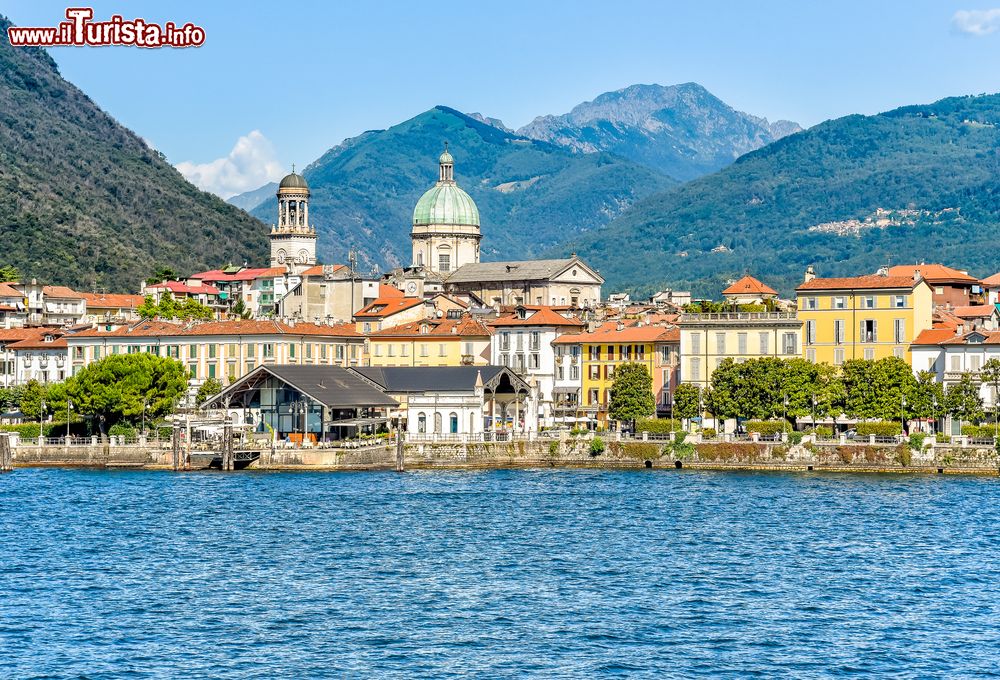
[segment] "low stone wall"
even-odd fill
[[[13,462],[15,466],[95,466],[99,467],[130,466],[141,467],[167,464],[163,457],[165,452],[159,449],[135,446],[110,447],[101,445],[91,446],[56,446],[50,445],[42,446],[21,444],[14,449]]]

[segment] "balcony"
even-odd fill
[[[469,354],[462,354],[461,357],[461,364],[467,366],[474,365],[475,361],[475,355]]]

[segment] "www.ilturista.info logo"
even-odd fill
[[[178,27],[173,21],[161,25],[138,18],[129,21],[118,15],[114,15],[107,21],[93,22],[93,8],[67,8],[65,13],[67,20],[54,27],[9,27],[7,33],[11,46],[130,46],[150,48],[171,47],[200,47],[205,41],[205,29],[190,23]]]

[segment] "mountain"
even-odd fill
[[[588,153],[600,151],[610,152],[642,164],[682,181],[690,180],[723,168],[740,156],[800,130],[798,124],[788,121],[778,121],[774,123],[733,109],[695,82],[671,86],[651,85],[633,85],[620,90],[604,93],[592,101],[580,104],[564,115],[539,117],[516,132],[520,135],[552,143],[577,152]]]
[[[216,266],[227,261],[260,260],[267,254],[266,227],[240,210],[192,186],[159,154],[97,107],[85,94],[62,78],[53,60],[40,48],[12,48],[5,34],[10,21],[0,16],[0,245],[0,264],[15,264],[26,277],[84,288],[133,289],[160,264],[183,272]]]
[[[278,186],[278,182],[271,182],[261,187],[227,198],[226,202],[239,208],[247,212],[251,211],[269,198],[275,196]]]
[[[319,232],[318,248],[321,259],[327,262],[345,261],[348,248],[357,248],[362,263],[387,267],[409,264],[412,211],[419,198],[438,179],[438,158],[446,140],[455,159],[455,178],[479,205],[483,236],[481,255],[484,260],[532,257],[586,231],[602,226],[640,199],[674,185],[673,180],[642,165],[605,153],[577,154],[545,142],[530,140],[441,105],[409,120],[385,130],[368,131],[327,151],[302,172],[311,188],[310,220]],[[267,222],[275,222],[276,200],[273,196],[252,210],[252,214]]]
[[[788,295],[800,281],[806,266],[813,263],[820,277],[872,273],[885,263],[942,262],[984,277],[997,271],[996,244],[1000,237],[1000,94],[945,99],[929,105],[908,106],[873,116],[854,115],[831,120],[747,154],[719,172],[649,198],[604,227],[575,240],[570,246],[601,268],[611,287],[622,287],[644,292],[663,285],[690,289],[698,295],[718,295],[723,284],[747,270]]]

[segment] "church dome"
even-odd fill
[[[440,172],[439,181],[420,198],[415,207],[413,217],[413,226],[441,225],[480,226],[480,219],[478,209],[472,198],[455,183],[453,175],[454,160],[446,145],[444,152],[439,157]]]
[[[303,189],[308,190],[309,188],[305,178],[293,171],[282,179],[279,185],[279,189]]]
[[[438,182],[435,186],[423,194],[417,203],[413,215],[413,222],[414,226],[435,225],[457,225],[480,226],[480,219],[477,207],[471,197],[463,190],[453,183]]]

